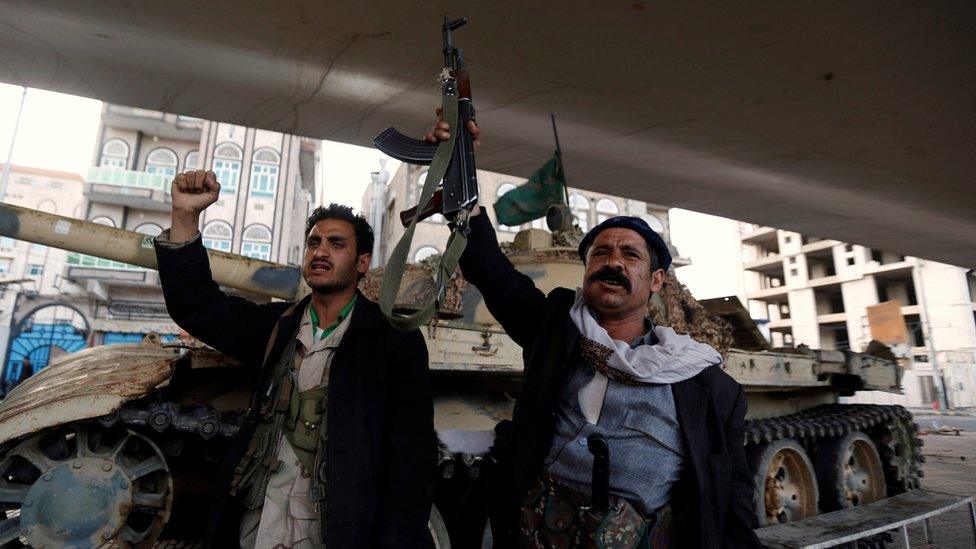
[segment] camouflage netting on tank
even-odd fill
[[[577,249],[585,234],[578,226],[574,226],[572,230],[566,231],[556,231],[552,232],[553,247],[566,247],[574,249]]]
[[[689,290],[672,274],[667,273],[663,288],[649,303],[649,314],[655,324],[672,327],[677,333],[690,335],[695,340],[710,345],[721,353],[724,359],[733,345],[732,326],[726,321],[718,317],[709,315],[703,306],[695,300]]]
[[[442,254],[436,254],[416,263],[408,264],[405,268],[398,295],[393,308],[401,312],[418,311],[435,293],[435,274]],[[438,310],[438,316],[445,318],[454,318],[461,316],[462,296],[467,284],[458,269],[448,284]],[[378,301],[384,269],[380,267],[367,272],[359,284],[359,288],[368,299]]]

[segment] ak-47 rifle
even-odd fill
[[[457,96],[457,123],[450,122],[452,135],[456,134],[450,160],[443,178],[442,188],[437,190],[427,207],[417,212],[420,205],[400,213],[402,225],[407,226],[415,217],[419,221],[439,212],[449,219],[453,219],[461,209],[471,210],[478,201],[478,188],[474,152],[474,141],[468,129],[468,122],[474,119],[474,109],[471,99],[470,78],[464,67],[463,52],[454,46],[452,31],[466,24],[466,17],[450,22],[446,17],[442,26],[443,42],[444,68],[441,73],[442,95],[446,98]],[[434,159],[439,144],[408,137],[391,127],[373,139],[374,145],[384,153],[403,162],[418,165],[430,165]]]
[[[453,31],[467,23],[465,18],[452,21],[445,17],[442,27],[444,67],[440,74],[443,118],[451,127],[449,139],[438,144],[408,137],[391,127],[372,140],[378,149],[390,156],[407,163],[430,166],[417,206],[401,213],[401,222],[408,228],[391,255],[385,269],[380,289],[379,304],[383,312],[394,326],[400,329],[412,329],[427,322],[436,311],[445,286],[453,275],[466,242],[469,214],[478,202],[478,189],[474,153],[474,140],[468,129],[468,122],[474,119],[469,76],[464,67],[463,52],[454,46]],[[407,317],[394,315],[393,308],[417,222],[436,213],[441,213],[451,221],[452,232],[436,274],[437,294],[426,307]]]

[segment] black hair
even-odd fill
[[[356,254],[372,253],[374,240],[373,230],[362,214],[356,215],[349,206],[332,203],[325,207],[321,206],[314,209],[306,222],[305,239],[318,221],[334,219],[345,221],[353,226],[356,242]]]

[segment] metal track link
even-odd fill
[[[232,438],[237,435],[240,425],[234,418],[222,417],[219,411],[209,405],[183,406],[174,402],[154,402],[148,403],[137,401],[126,404],[114,413],[98,418],[98,422],[107,428],[119,424],[138,427],[149,427],[159,433],[170,431],[196,434],[206,441],[216,438]]]
[[[751,446],[761,446],[783,438],[794,438],[810,449],[815,448],[819,439],[844,435],[851,432],[860,431],[868,434],[876,446],[884,467],[889,496],[920,487],[919,479],[924,476],[921,467],[925,457],[921,455],[922,440],[918,438],[918,428],[911,415],[904,407],[895,405],[846,404],[827,404],[785,416],[746,421],[744,443],[747,449]]]

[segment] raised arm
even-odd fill
[[[514,341],[524,348],[532,341],[539,330],[538,316],[530,313],[541,311],[546,297],[535,285],[531,278],[517,271],[499,247],[496,235],[488,217],[479,205],[480,213],[472,217],[467,246],[458,263],[466,280],[476,286],[484,298],[487,308]]]
[[[288,304],[282,303],[259,305],[243,298],[225,295],[213,280],[208,257],[198,230],[200,213],[218,199],[220,187],[212,172],[196,171],[177,175],[172,186],[173,211],[171,228],[157,238],[155,244],[161,284],[168,311],[175,322],[193,336],[214,348],[248,365],[259,367],[263,358],[265,347],[274,325]]]

